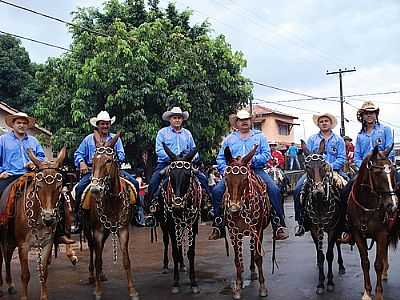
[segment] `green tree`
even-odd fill
[[[41,65],[31,63],[28,53],[21,45],[21,41],[9,35],[0,34],[0,100],[19,110],[30,113],[36,100],[40,93],[40,89],[37,81],[35,78],[35,72],[41,69]]]
[[[118,117],[113,129],[125,131],[124,142],[127,146],[128,159],[132,160],[148,145],[154,143],[157,132],[163,125],[160,115],[167,109],[177,105],[189,111],[191,115],[186,125],[192,132],[203,158],[210,159],[214,154],[228,125],[228,114],[249,101],[252,87],[250,81],[242,76],[241,71],[247,65],[242,53],[233,51],[222,35],[212,38],[209,34],[210,29],[208,23],[190,26],[190,11],[178,12],[172,3],[164,10],[158,9],[158,0],[149,1],[149,6],[147,10],[142,0],[127,0],[123,2],[116,0],[106,2],[103,10],[84,8],[74,13],[74,23],[82,25],[107,35],[96,35],[77,27],[70,28],[73,34],[72,51],[59,58],[49,60],[38,77],[44,88],[44,94],[39,100],[35,113],[54,134],[54,140],[57,146],[67,142],[71,148],[76,148],[82,138],[91,131],[88,119],[104,109]]]

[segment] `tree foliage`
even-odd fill
[[[67,142],[71,148],[76,148],[83,136],[92,131],[88,119],[96,115],[99,111],[105,109],[118,118],[112,130],[123,130],[128,157],[131,160],[149,144],[154,144],[157,131],[163,126],[161,116],[164,111],[173,106],[178,106],[190,112],[190,117],[186,125],[192,132],[198,147],[203,157],[209,158],[214,154],[228,125],[228,115],[247,102],[251,94],[251,82],[240,74],[246,63],[242,53],[233,51],[223,36],[211,37],[209,25],[205,22],[198,25],[190,25],[190,11],[179,12],[172,3],[164,11],[158,7],[158,0],[150,0],[147,7],[143,0],[110,1],[106,2],[103,9],[83,8],[74,13],[74,23],[105,34],[106,36],[93,34],[77,26],[69,28],[73,33],[72,51],[59,58],[49,59],[42,72],[38,72],[38,77],[44,88],[44,94],[40,99],[35,111],[39,119],[53,131],[55,144],[59,146]]]
[[[27,51],[21,46],[21,41],[9,35],[0,34],[0,100],[5,102],[12,107],[29,113],[39,94],[40,90],[38,83],[35,78],[36,71],[40,70],[41,66],[31,62]]]

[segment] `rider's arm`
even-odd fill
[[[41,161],[44,161],[45,159],[45,155],[44,151],[42,147],[36,138],[32,137],[34,139],[35,143],[35,148],[33,150],[36,157],[38,159]]]
[[[346,149],[344,140],[341,138],[340,138],[337,144],[337,155],[336,159],[332,164],[333,171],[334,170],[342,170],[347,158],[346,155]]]
[[[225,140],[222,145],[217,156],[216,160],[218,168],[219,173],[222,175],[224,174],[225,169],[227,165],[226,160],[224,155],[224,151],[225,149],[228,145]]]
[[[359,168],[360,168],[363,158],[361,146],[361,139],[359,134],[357,137],[355,148],[354,157],[354,164]]]
[[[4,143],[4,135],[2,136],[0,136],[0,175],[3,171],[4,173],[3,159]]]
[[[393,143],[393,135],[392,131],[389,127],[385,127],[384,129],[385,137],[385,143],[384,148],[385,150],[391,148]],[[389,159],[394,162],[395,160],[395,154],[393,150],[392,150],[388,156]]]
[[[157,133],[156,142],[156,154],[158,158],[159,162],[160,161],[166,162],[170,160],[164,149],[162,144],[165,140],[163,133],[163,130],[161,130]]]
[[[260,139],[259,138],[259,143],[257,151],[258,154],[254,155],[253,159],[252,160],[252,166],[255,168],[264,168],[266,165],[267,161],[271,159],[272,158],[270,148],[267,139],[261,134],[262,135]]]
[[[74,155],[74,162],[76,167],[79,168],[82,161],[86,163],[85,155],[87,147],[88,147],[88,141],[87,136],[81,143],[78,148],[75,152]]]
[[[196,145],[193,138],[192,134],[188,131],[187,130],[188,136],[188,145],[189,151],[191,151],[195,149],[196,149]],[[196,153],[195,157],[194,157],[193,161],[198,161],[200,160],[199,153]]]
[[[120,162],[124,162],[125,160],[125,154],[121,138],[118,138],[118,139],[115,145],[115,150],[117,154],[118,160]]]

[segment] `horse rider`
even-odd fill
[[[271,158],[268,162],[267,165],[273,167],[273,166],[277,166],[278,168],[283,169],[284,167],[285,162],[285,158],[281,151],[277,149],[278,144],[276,143],[278,142],[270,142],[269,144],[271,151]]]
[[[344,136],[343,138],[345,142],[346,149],[346,153],[347,159],[349,164],[353,164],[354,156],[355,147],[354,146],[352,142],[352,139],[348,136]]]
[[[313,116],[313,120],[315,124],[320,130],[319,132],[309,137],[307,144],[307,148],[312,152],[317,152],[319,148],[321,140],[325,139],[325,151],[323,154],[325,160],[331,167],[334,172],[333,178],[333,182],[341,191],[347,182],[345,178],[348,176],[343,173],[343,168],[346,161],[346,154],[345,143],[342,137],[336,134],[332,130],[337,126],[337,120],[335,116],[329,113],[325,113],[323,114],[318,114]],[[297,230],[294,236],[303,236],[305,232],[304,221],[304,210],[299,196],[304,188],[307,176],[305,173],[297,182],[293,192],[295,212],[295,218],[299,225]]]
[[[80,205],[83,192],[90,183],[91,181],[91,173],[89,169],[92,165],[92,159],[96,151],[96,145],[93,132],[85,137],[74,154],[74,158],[75,166],[80,169],[81,176],[80,180],[75,189],[76,196],[75,199],[75,228],[74,233],[81,231],[81,226],[79,216]],[[97,116],[90,119],[90,123],[94,128],[95,131],[99,134],[101,141],[106,142],[110,141],[113,138],[114,134],[110,133],[111,125],[115,122],[116,118],[114,115],[111,119],[108,111],[101,111]],[[125,153],[121,138],[118,139],[114,147],[118,161],[121,163],[125,161]],[[139,185],[136,179],[130,174],[124,170],[121,170],[121,176],[124,177],[134,185],[137,191],[139,191]]]
[[[393,134],[391,128],[380,123],[378,118],[380,110],[378,106],[371,101],[365,101],[357,112],[357,120],[362,124],[361,129],[357,136],[354,154],[354,163],[357,168],[360,168],[362,162],[367,155],[371,153],[377,144],[379,151],[383,151],[392,147],[393,141]],[[353,184],[355,180],[351,180],[346,186],[343,191],[343,197],[346,204]],[[347,232],[345,232],[342,237],[342,243],[348,243],[352,242],[352,236]],[[394,151],[389,154],[389,158],[393,163],[395,159]],[[397,171],[396,174],[396,182],[400,182],[400,177]]]
[[[24,113],[20,112],[5,116],[5,123],[12,130],[0,136],[0,195],[13,182],[20,177],[25,174],[36,169],[36,167],[27,154],[27,150],[31,149],[33,154],[41,161],[45,161],[45,154],[42,147],[36,138],[28,134],[28,130],[35,126],[36,120]],[[65,234],[65,224],[60,224],[57,228],[55,235],[56,241],[59,244],[71,244],[76,242],[68,238]],[[7,203],[0,203],[0,207],[4,209]]]
[[[243,109],[237,112],[235,120],[235,127],[237,130],[230,133],[225,139],[216,158],[217,163],[220,174],[223,175],[227,164],[224,154],[225,147],[229,147],[233,157],[243,157],[251,151],[254,145],[258,145],[257,151],[252,160],[251,167],[254,171],[263,181],[266,185],[269,198],[273,207],[274,212],[280,221],[273,224],[277,240],[283,240],[289,237],[287,228],[285,224],[283,210],[281,202],[281,194],[279,189],[272,179],[264,170],[268,160],[271,159],[271,153],[267,139],[260,130],[252,129],[252,117],[249,111]],[[210,240],[215,240],[224,236],[225,228],[220,213],[220,208],[225,190],[225,182],[222,180],[214,187],[212,201],[213,205],[212,214],[214,218],[214,224],[213,229],[209,237]]]

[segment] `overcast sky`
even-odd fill
[[[356,68],[356,72],[344,74],[343,79],[344,94],[349,95],[393,91],[400,91],[399,75],[400,71],[400,0],[356,0],[352,1],[344,0],[283,0],[275,1],[227,0],[199,1],[179,0],[175,2],[178,8],[189,8],[193,10],[192,23],[199,23],[207,19],[212,25],[213,35],[224,34],[233,49],[242,51],[247,59],[247,67],[244,71],[244,75],[255,81],[309,95],[320,97],[339,96],[339,83],[336,75],[327,76],[325,71],[336,71],[340,68]],[[71,39],[66,27],[62,24],[0,3],[0,30],[52,43],[68,49]],[[388,122],[395,131],[396,140],[400,141],[399,93],[365,97],[350,97],[345,100],[350,104],[345,104],[346,133],[354,138],[361,127],[356,121],[356,107],[360,106],[363,100],[371,99],[381,106],[381,120]],[[100,6],[104,1],[90,0],[57,1],[51,0],[7,0],[13,3],[28,7],[67,20],[71,20],[71,12],[79,6]],[[313,113],[280,105],[268,103],[267,107],[292,114],[297,115],[304,126],[296,126],[295,133],[297,138],[307,137],[318,130],[311,121]],[[280,103],[302,109],[323,112],[328,111],[340,116],[340,104],[332,101],[313,100]],[[253,93],[255,98],[274,102],[283,100],[300,99],[305,97],[278,91],[268,88],[255,85]],[[59,56],[63,51],[23,41],[23,45],[28,50],[32,61],[44,63],[49,56]],[[162,1],[160,6],[165,7],[169,1]],[[334,130],[339,133],[339,127]]]

